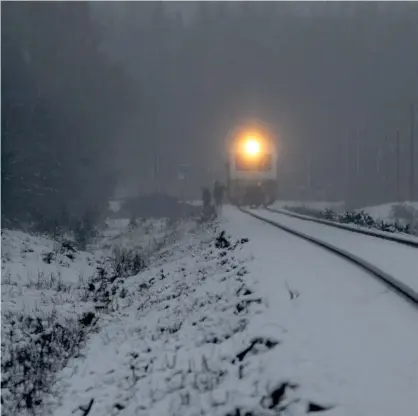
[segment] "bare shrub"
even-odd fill
[[[134,276],[147,267],[146,262],[142,254],[132,249],[122,248],[118,247],[113,250],[113,266],[117,276],[121,277],[125,277]]]
[[[42,396],[48,392],[55,378],[55,374],[66,365],[69,358],[77,355],[86,337],[87,333],[81,326],[80,322],[75,319],[65,319],[64,322],[59,322],[56,312],[34,318],[23,314],[4,314],[3,319],[4,333],[2,337],[2,360],[1,364],[2,374],[2,392],[1,403],[5,414],[15,414],[24,408],[33,413],[35,408],[42,403]],[[7,343],[3,341],[7,337]]]
[[[66,292],[68,293],[71,289],[71,285],[63,282],[62,277],[60,272],[54,273],[51,272],[49,275],[45,275],[45,273],[39,270],[36,280],[29,280],[24,286],[30,288],[34,288],[38,290],[54,290],[58,292]]]

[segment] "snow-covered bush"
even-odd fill
[[[2,316],[2,379],[1,383],[2,391],[1,403],[5,414],[18,414],[23,408],[31,412],[38,405],[42,403],[42,395],[48,391],[54,380],[54,373],[64,367],[68,359],[76,355],[82,347],[87,334],[86,329],[81,320],[74,319],[73,317],[61,319],[56,310],[44,313],[39,310],[35,318],[24,313],[7,313]]]
[[[114,251],[113,262],[113,266],[117,276],[120,277],[126,277],[133,276],[137,274],[147,266],[147,263],[142,254],[135,250],[129,249],[122,247],[115,247]]]
[[[365,211],[347,211],[343,213],[338,213],[330,209],[320,210],[304,207],[284,207],[286,210],[294,212],[298,214],[320,219],[337,222],[343,224],[349,224],[377,230],[395,233],[416,234],[417,230],[412,229],[413,207],[405,207],[401,205],[396,206],[394,206],[393,217],[397,219],[393,221],[386,221],[378,219],[375,219]],[[418,211],[416,215],[418,219]],[[399,220],[403,218],[403,222]]]

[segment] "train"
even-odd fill
[[[276,138],[269,128],[263,123],[259,121],[254,121],[240,124],[230,132],[227,139],[228,147],[227,174],[227,194],[229,201],[232,205],[243,206],[267,206],[273,203],[277,198],[278,186],[277,169],[278,161],[277,142]]]

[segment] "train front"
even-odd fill
[[[268,205],[274,202],[277,196],[277,155],[276,144],[271,134],[267,129],[258,126],[254,128],[244,127],[235,130],[230,137],[230,146],[228,162],[228,192],[230,202],[235,205],[246,205],[253,206]]]

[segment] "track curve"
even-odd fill
[[[280,223],[280,222],[267,218],[242,208],[239,208],[240,211],[257,219],[303,239],[319,246],[333,253],[342,257],[348,261],[355,264],[375,277],[376,279],[385,284],[412,303],[416,307],[418,308],[418,293],[410,287],[376,266],[354,254],[327,242],[299,231]]]
[[[337,223],[330,221],[294,213],[285,210],[269,208],[264,208],[269,212],[281,214],[306,221],[309,221],[348,231],[386,240],[394,242],[408,246],[418,248],[418,241],[414,241],[403,237],[386,234],[382,234],[385,232],[375,232],[371,230],[356,228],[350,225]]]

